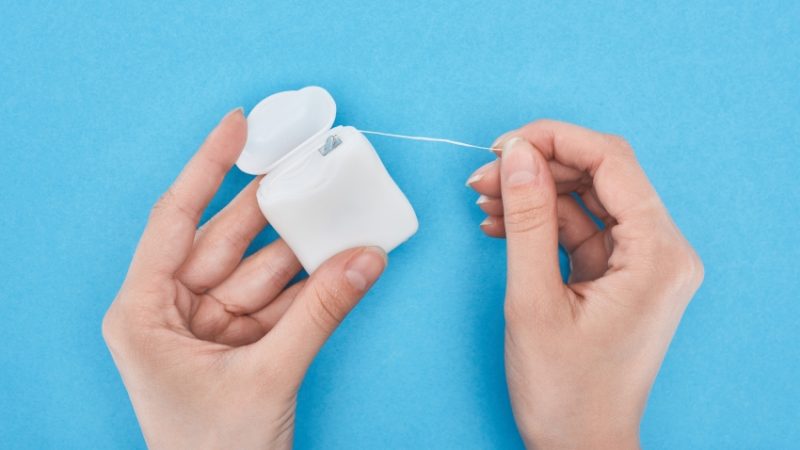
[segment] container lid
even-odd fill
[[[273,169],[279,161],[304,142],[330,129],[334,121],[336,113],[336,104],[331,95],[323,88],[316,86],[310,86],[297,90],[280,92],[271,95],[259,102],[248,115],[248,132],[246,144],[236,164],[244,172],[255,175],[264,174]]]

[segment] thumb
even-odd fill
[[[313,359],[325,342],[383,272],[387,262],[386,253],[379,247],[364,247],[341,252],[324,263],[311,275],[293,301],[289,308],[271,331],[258,343],[268,347],[269,351],[260,352],[262,358],[269,356],[274,361],[267,361],[271,366],[277,361],[288,375],[299,382]]]
[[[508,270],[507,298],[515,302],[521,300],[541,303],[560,297],[564,289],[559,268],[558,255],[558,224],[556,203],[557,199],[555,183],[547,163],[542,154],[526,140],[520,137],[512,137],[504,146],[501,161],[500,175],[507,246]]]

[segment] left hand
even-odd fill
[[[257,179],[250,183],[230,204],[198,230],[197,225],[203,211],[244,147],[247,132],[246,121],[240,109],[226,116],[153,209],[123,285],[103,320],[103,334],[126,385],[148,446],[152,448],[289,448],[292,442],[296,395],[309,364],[332,332],[381,274],[386,264],[386,254],[378,248],[351,249],[335,256],[318,268],[310,278],[283,289],[302,268],[290,248],[280,239],[241,261],[250,242],[267,223],[256,202]]]

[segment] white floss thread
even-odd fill
[[[401,139],[449,144],[464,147],[491,151],[500,150],[496,148],[480,146],[449,139],[430,137],[398,134],[376,131],[359,130],[361,133]]]

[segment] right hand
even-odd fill
[[[514,415],[526,445],[539,448],[638,448],[639,425],[651,386],[684,310],[703,279],[703,264],[673,222],[624,139],[555,121],[539,121],[503,135],[495,146],[503,146],[502,157],[475,172],[468,184],[482,195],[478,205],[490,216],[481,226],[486,235],[507,238],[508,277],[505,306],[506,328],[506,369]],[[563,284],[559,268],[558,243],[568,251],[572,269],[569,283]],[[578,193],[587,209],[606,224],[601,230],[570,193]]]

